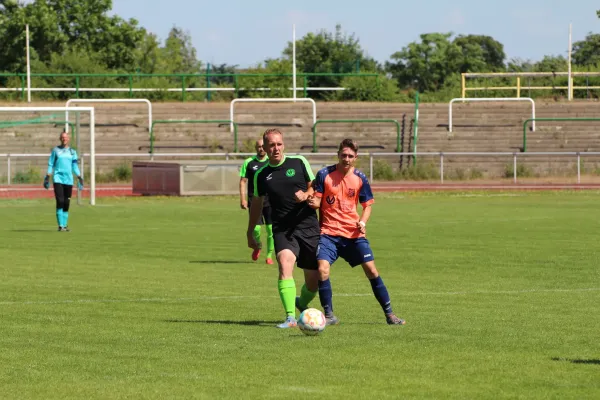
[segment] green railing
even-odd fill
[[[206,92],[206,100],[210,101],[212,92],[222,91],[224,87],[216,87],[211,83],[211,79],[218,78],[230,80],[232,84],[229,91],[233,91],[235,98],[239,98],[240,90],[251,91],[259,88],[247,86],[240,88],[240,79],[249,78],[289,78],[290,80],[286,87],[291,86],[292,73],[212,73],[208,72],[197,74],[154,74],[132,73],[128,74],[108,73],[103,74],[83,73],[32,73],[30,78],[67,78],[72,79],[72,87],[58,87],[56,82],[45,83],[53,86],[49,89],[37,88],[36,92],[53,92],[70,91],[75,93],[75,98],[80,98],[80,94],[86,86],[82,86],[81,82],[82,78],[108,78],[112,80],[110,83],[118,86],[101,86],[108,92],[127,92],[129,98],[133,98],[135,92],[140,91],[172,91],[181,92],[181,100],[186,101],[187,94],[194,91],[201,91]],[[298,87],[303,89],[303,96],[308,98],[308,80],[312,77],[376,77],[379,84],[379,74],[375,73],[297,73],[296,78],[302,81]],[[20,86],[21,98],[25,101],[27,92],[26,83],[27,74],[22,73],[0,73],[0,78],[15,78],[20,79]],[[169,87],[152,88],[140,86],[139,82],[151,78],[171,78],[171,82],[160,82],[161,86],[167,83]],[[188,87],[193,79],[193,85],[203,83],[198,87]],[[99,88],[95,88],[94,93],[102,92]],[[258,85],[264,84],[268,85],[268,82],[258,82]],[[35,81],[31,86],[35,88]]]
[[[230,120],[156,120],[152,122],[150,133],[150,154],[154,154],[154,129],[155,125],[160,124],[207,124],[211,123],[222,124],[227,124],[228,128],[233,123],[234,131],[234,153],[238,153],[238,124]]]
[[[562,118],[558,117],[556,118],[530,118],[525,120],[523,124],[523,146],[522,151],[525,152],[527,151],[527,126],[529,122],[536,121],[569,121],[573,122],[573,121],[577,122],[586,121],[600,121],[600,118]]]
[[[401,129],[400,125],[398,121],[393,119],[357,119],[353,120],[349,119],[343,119],[339,120],[317,120],[312,128],[313,136],[313,152],[318,152],[316,140],[317,134],[317,125],[324,123],[391,123],[395,124],[397,132],[397,141],[396,152],[400,152],[400,145]]]

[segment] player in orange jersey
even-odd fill
[[[371,214],[371,206],[374,202],[372,191],[366,176],[354,167],[358,156],[358,146],[352,139],[344,139],[338,147],[338,164],[320,169],[313,183],[314,196],[308,200],[308,204],[315,209],[320,207],[320,238],[317,254],[319,273],[319,297],[329,326],[340,322],[333,313],[331,284],[329,278],[331,265],[340,257],[347,261],[352,267],[361,265],[372,286],[373,293],[383,309],[387,323],[391,325],[404,325],[405,321],[397,317],[393,312],[390,298],[386,287],[375,265],[373,252],[366,237],[366,225]],[[360,203],[363,209],[360,217],[357,211],[357,203]]]

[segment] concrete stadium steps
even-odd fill
[[[519,152],[523,145],[523,121],[531,117],[531,105],[526,102],[471,102],[453,104],[453,132],[448,132],[448,104],[421,103],[419,117],[418,152]],[[239,123],[238,144],[240,151],[253,151],[252,143],[266,128],[277,127],[284,131],[287,150],[293,152],[310,152],[312,145],[312,106],[308,103],[260,103],[238,103],[235,107],[235,121]],[[149,137],[146,106],[142,104],[79,103],[83,106],[93,105],[96,110],[96,151],[100,153],[135,153],[144,158],[148,153]],[[187,152],[191,153],[229,151],[234,150],[234,137],[227,124],[175,123],[154,126],[156,152]],[[536,121],[536,132],[527,131],[527,150],[532,152],[549,151],[600,151],[600,122]],[[414,105],[397,103],[324,103],[317,103],[317,116],[318,120],[335,119],[395,119],[402,125],[400,151],[412,151]],[[389,123],[322,123],[318,125],[317,144],[320,152],[331,152],[343,138],[350,137],[356,139],[365,151],[392,152],[396,150],[397,138],[394,125]],[[0,153],[48,153],[57,143],[62,126],[43,124],[0,129]],[[229,120],[229,103],[168,103],[153,103],[153,120]],[[581,101],[566,103],[538,101],[536,105],[536,118],[600,118],[600,103]],[[470,157],[446,156],[445,162],[446,171],[477,169],[495,174],[502,173],[513,160],[509,157]],[[570,169],[576,158],[545,158],[549,163],[540,162],[541,158],[519,157],[519,161],[532,166],[542,165],[546,168]],[[0,121],[32,119],[50,113],[5,113],[0,116]],[[89,122],[86,113],[81,113],[82,150],[88,153]],[[96,161],[100,170],[108,170],[124,162],[121,158],[103,158]],[[45,165],[47,160],[12,160],[13,169],[31,165]],[[64,103],[31,103],[32,106],[64,106]],[[586,167],[600,162],[596,158],[586,157]],[[430,159],[431,165],[439,167],[438,156]],[[394,166],[400,166],[400,156],[390,160]],[[0,176],[5,170],[5,160],[0,159]],[[406,166],[410,157],[403,157],[402,167]],[[368,149],[367,146],[382,146],[384,149]],[[2,105],[25,106],[23,102]]]

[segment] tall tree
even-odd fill
[[[296,41],[296,60],[298,72],[307,73],[342,73],[373,72],[380,69],[375,60],[367,56],[354,34],[349,35],[343,32],[341,25],[337,25],[334,33],[323,30],[317,33],[309,33],[302,38]],[[317,87],[336,86],[340,85],[342,78],[329,76],[313,76],[308,79],[308,85]],[[289,42],[283,52],[283,56],[287,60],[292,61],[293,45]],[[317,94],[312,97],[321,98],[323,94]]]
[[[400,88],[415,88],[422,92],[427,91],[434,91],[442,87],[446,79],[453,73],[458,71],[459,63],[462,58],[462,52],[460,47],[450,41],[451,33],[427,33],[420,35],[421,42],[411,42],[400,51],[391,55],[391,59],[395,61],[386,63],[386,68],[398,82]]]
[[[600,34],[595,34],[589,33],[583,41],[578,41],[573,44],[573,52],[572,56],[574,64],[581,66],[596,66],[600,65]]]
[[[3,39],[0,49],[0,70],[23,70],[24,26],[29,23],[31,33],[30,44],[41,61],[49,62],[54,54],[62,55],[67,50],[79,49],[84,51],[97,53],[104,64],[113,69],[131,69],[134,65],[137,45],[146,32],[139,27],[137,21],[133,19],[125,22],[121,17],[108,15],[112,7],[112,0],[35,0],[28,4],[7,0],[2,0],[0,11],[0,33]]]
[[[169,34],[161,51],[163,66],[162,64],[163,73],[199,73],[201,68],[201,63],[197,58],[197,53],[195,48],[193,47],[191,37],[189,33],[174,25]]]
[[[463,61],[459,72],[477,72],[482,71],[491,72],[504,70],[506,57],[503,44],[489,36],[481,35],[460,35],[452,41],[462,49],[463,57]]]
[[[539,72],[566,72],[568,68],[568,61],[564,56],[560,55],[558,56],[545,56],[542,60],[535,63],[533,67],[534,71]]]
[[[391,55],[392,62],[386,62],[386,69],[398,82],[400,88],[414,88],[420,91],[436,91],[444,87],[449,79],[455,79],[458,73],[483,71],[487,72],[504,70],[505,55],[503,45],[489,36],[473,35],[459,36],[452,40],[452,33],[427,33],[420,35],[420,42],[413,42],[399,51]]]

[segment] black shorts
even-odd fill
[[[298,267],[302,269],[311,270],[318,270],[317,253],[317,249],[320,236],[320,232],[318,226],[314,228],[296,229],[286,232],[278,232],[273,234],[276,254],[283,250],[291,250],[296,257]]]
[[[272,216],[271,207],[267,204],[268,205],[264,205],[262,210],[262,214],[257,223],[258,225],[262,225],[264,224],[268,225],[272,225]],[[251,206],[252,202],[252,198],[248,198],[248,210],[250,211]]]

